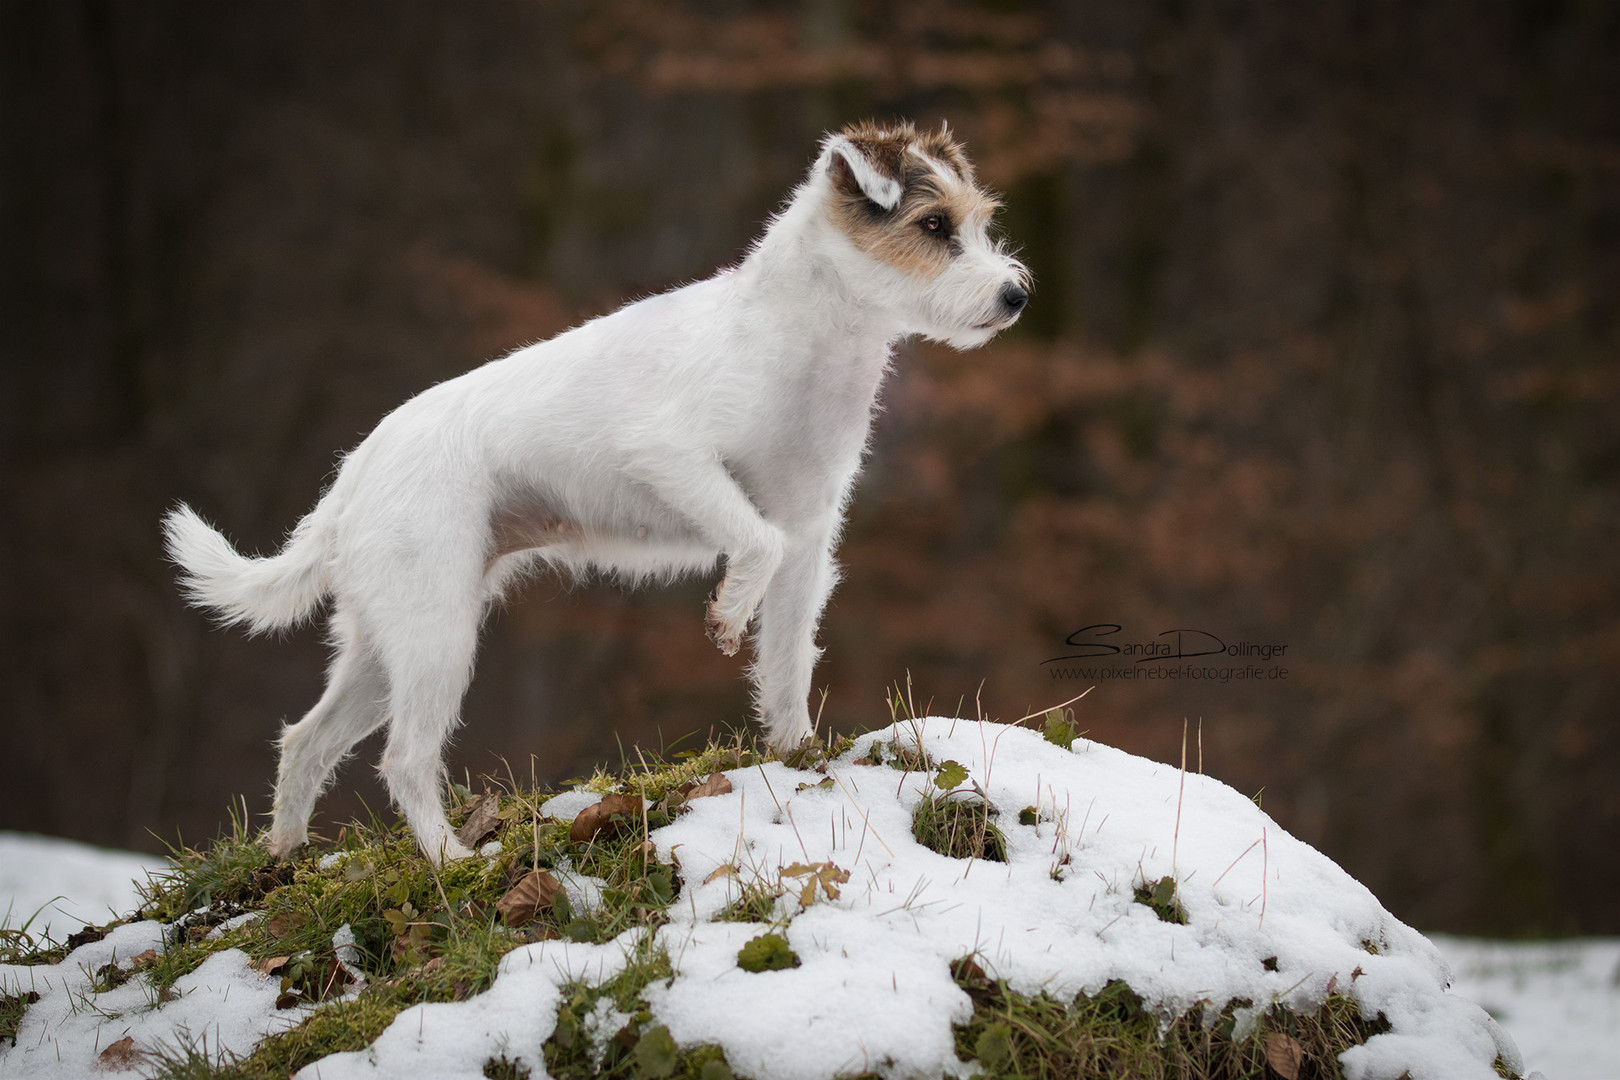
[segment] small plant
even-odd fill
[[[508,1059],[504,1053],[500,1057],[488,1059],[484,1064],[482,1070],[484,1076],[490,1080],[529,1080],[532,1070],[519,1059]]]
[[[786,890],[780,883],[772,884],[762,879],[742,886],[740,896],[715,917],[717,921],[763,923],[775,922],[777,914],[777,902]]]
[[[974,781],[969,790],[960,790],[960,785],[969,779],[967,770],[955,761],[946,761],[940,767],[933,780],[933,786],[925,795],[913,816],[913,836],[923,845],[947,857],[1006,862],[1006,838],[992,820],[996,813],[983,789]]]
[[[641,996],[648,985],[674,977],[668,953],[652,944],[650,935],[641,937],[618,976],[596,986],[578,982],[564,989],[564,998],[558,1009],[555,1031],[544,1047],[546,1071],[559,1080],[584,1080],[589,1077],[673,1076],[673,1065],[669,1072],[659,1071],[679,1054],[666,1028],[652,1024],[652,1016]]]
[[[1179,899],[1176,880],[1170,876],[1166,876],[1153,883],[1144,882],[1136,886],[1134,894],[1135,901],[1150,907],[1163,922],[1185,925],[1188,920],[1186,911]]]
[[[1074,741],[1080,735],[1074,728],[1072,710],[1052,709],[1047,712],[1044,717],[1043,733],[1046,740],[1066,750],[1071,748]]]
[[[29,1005],[39,1000],[39,993],[32,991],[28,991],[20,994],[0,996],[0,1040],[8,1040],[14,1047],[22,1018]]]

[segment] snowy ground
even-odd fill
[[[127,915],[139,902],[135,883],[168,864],[158,857],[100,849],[68,840],[10,832],[0,832],[0,918],[5,926],[15,928],[28,924],[27,931],[37,937],[46,934],[61,940],[87,923],[106,923],[115,914]]]
[[[1499,1051],[1515,1056],[1485,1009],[1511,1031],[1529,1067],[1554,1080],[1615,1080],[1620,1070],[1620,939],[1519,945],[1421,936],[1396,920],[1330,860],[1284,833],[1245,797],[1218,783],[1080,739],[1070,753],[1025,729],[932,719],[865,738],[824,777],[775,765],[730,772],[734,792],[693,801],[691,811],[652,835],[662,858],[677,861],[685,885],[671,922],[657,932],[675,963],[676,979],[648,989],[647,1004],[680,1044],[719,1043],[741,1073],[806,1080],[881,1065],[894,1074],[966,1074],[951,1052],[950,1023],[964,1020],[968,1002],[949,976],[948,961],[971,951],[1016,990],[1071,995],[1121,977],[1167,1014],[1203,999],[1311,1004],[1333,987],[1390,1016],[1395,1029],[1345,1056],[1352,1076],[1495,1077],[1489,1063]],[[127,1034],[149,1047],[184,1029],[239,1053],[300,1014],[273,1010],[276,982],[253,974],[240,951],[221,952],[179,983],[180,1000],[153,1009],[139,978],[97,998],[94,1011],[75,1007],[91,969],[159,944],[158,927],[147,922],[122,928],[53,968],[0,967],[0,990],[40,992],[12,1049],[0,1044],[0,1074],[92,1077],[96,1051]],[[562,983],[610,977],[623,962],[623,941],[602,945],[542,943],[509,953],[492,990],[470,1001],[408,1009],[370,1050],[318,1062],[321,1077],[477,1076],[492,1053],[538,1061]],[[947,860],[911,839],[911,813],[932,787],[931,776],[854,763],[875,740],[921,743],[936,763],[954,759],[999,810],[1009,849],[1007,864]],[[57,907],[88,917],[129,907],[133,892],[117,892],[143,861],[39,838],[0,833],[0,912],[14,894],[12,926],[58,892],[71,898]],[[802,966],[757,974],[738,969],[737,950],[762,927],[711,921],[745,883],[782,881],[784,868],[829,864],[851,872],[837,899],[815,894],[784,931]],[[1175,874],[1188,925],[1164,922],[1132,897],[1132,885]],[[595,797],[573,792],[547,805],[547,813],[570,817]],[[1017,825],[1023,807],[1039,808],[1036,825]],[[52,916],[58,936],[76,927],[72,920]],[[1447,960],[1456,974],[1451,992],[1444,990]]]

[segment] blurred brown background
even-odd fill
[[[1174,762],[1186,719],[1202,724],[1203,764],[1365,881],[1399,915],[1428,929],[1620,932],[1620,558],[1620,7],[1602,3],[1105,0],[1073,5],[957,2],[196,3],[0,3],[0,343],[0,561],[0,825],[152,850],[158,836],[211,837],[235,794],[266,811],[276,725],[314,702],[324,658],[317,627],[265,642],[214,629],[179,603],[157,542],[160,511],[186,498],[249,550],[270,550],[314,500],[340,452],[410,394],[525,342],[736,259],[813,157],[819,132],[865,116],[950,122],[1006,202],[1005,231],[1035,269],[1036,296],[1021,327],[979,352],[904,347],[841,554],[849,571],[825,620],[825,720],[844,729],[886,722],[885,687],[910,672],[919,703],[1012,719],[1097,684],[1076,717],[1094,738]],[[631,748],[739,722],[746,708],[741,666],[707,644],[699,611],[709,581],[634,595],[540,581],[492,620],[453,766],[563,779]],[[1058,677],[1065,636],[1099,622],[1138,642],[1177,628],[1285,648],[1286,678],[1227,681]],[[327,822],[384,805],[371,741],[322,805]]]

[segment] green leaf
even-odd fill
[[[993,1070],[1001,1070],[1011,1063],[1013,1054],[1010,1026],[1002,1021],[989,1025],[981,1034],[975,1044],[975,1052],[981,1065]]]
[[[1038,809],[1034,806],[1029,806],[1022,809],[1019,814],[1019,821],[1021,825],[1032,826],[1036,825],[1039,820]]]
[[[658,1025],[645,1033],[635,1045],[634,1052],[641,1075],[659,1080],[672,1076],[678,1062],[678,1048],[666,1026]]]
[[[1065,749],[1070,749],[1077,736],[1062,710],[1053,709],[1045,713],[1044,737],[1050,742]]]
[[[667,870],[659,869],[648,873],[646,880],[649,894],[654,903],[665,906],[674,900],[674,887]]]
[[[699,1075],[699,1080],[734,1080],[733,1072],[724,1060],[710,1060],[704,1064]]]
[[[944,791],[950,791],[961,785],[968,777],[968,770],[959,763],[953,760],[947,760],[941,764],[934,780],[935,786]]]

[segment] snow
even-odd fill
[[[739,1074],[797,1080],[875,1069],[889,1076],[971,1076],[974,1064],[956,1061],[951,1025],[970,1016],[971,1002],[951,978],[949,962],[972,952],[985,970],[1023,992],[1066,997],[1123,978],[1164,1018],[1204,1001],[1248,1000],[1312,1008],[1332,988],[1389,1017],[1393,1029],[1342,1057],[1351,1080],[1413,1076],[1490,1080],[1497,1054],[1517,1065],[1517,1049],[1492,1014],[1513,1030],[1533,1067],[1561,1080],[1620,1076],[1620,940],[1527,945],[1426,938],[1397,920],[1328,858],[1284,832],[1248,799],[1219,782],[1078,739],[1070,752],[1025,729],[932,717],[866,736],[824,776],[775,764],[728,772],[732,793],[692,800],[690,811],[651,835],[661,858],[679,866],[683,891],[653,943],[668,950],[676,976],[644,991],[651,1013],[682,1046],[717,1043]],[[239,950],[222,951],[178,984],[180,999],[157,1006],[141,978],[86,1000],[91,971],[160,944],[161,928],[138,922],[50,967],[0,966],[0,993],[40,992],[24,1016],[15,1048],[0,1044],[0,1075],[92,1077],[98,1051],[127,1033],[143,1048],[206,1035],[209,1052],[245,1052],[265,1034],[303,1019],[301,1010],[274,1010],[278,980],[255,973]],[[522,1059],[538,1080],[564,987],[613,978],[644,931],[601,945],[546,941],[508,953],[490,991],[463,1002],[416,1006],[402,1013],[370,1049],[324,1058],[299,1078],[477,1077],[490,1056]],[[946,859],[912,839],[911,816],[932,785],[931,776],[854,763],[875,742],[897,741],[962,764],[995,808],[1008,846],[1008,863]],[[789,970],[750,973],[737,967],[737,951],[767,925],[712,921],[748,884],[782,885],[784,867],[827,862],[851,873],[834,900],[821,891],[803,907],[804,876],[786,878],[784,935],[802,963]],[[43,841],[0,834],[4,887],[59,891],[98,911],[110,887],[128,874],[134,857],[105,853],[97,864],[75,845],[61,848],[72,880],[56,884],[57,849]],[[1135,885],[1173,875],[1189,923],[1168,924],[1133,898]],[[570,817],[598,797],[573,791],[546,804],[545,813]],[[560,874],[580,906],[595,900],[595,882]],[[621,1021],[605,1001],[585,1024],[610,1034]],[[1020,809],[1039,807],[1038,825],[1019,825]]]
[[[1485,941],[1437,935],[1433,939],[1451,964],[1454,976],[1453,993],[1479,1003],[1513,1032],[1528,1064],[1556,1080],[1613,1080],[1620,1075],[1620,937],[1551,942]]]
[[[0,1043],[0,1076],[27,1076],[33,1080],[72,1080],[105,1074],[96,1069],[98,1054],[110,1044],[130,1035],[140,1048],[175,1047],[185,1039],[206,1047],[210,1054],[249,1052],[264,1036],[300,1022],[300,1010],[274,1010],[280,984],[253,971],[244,952],[233,949],[216,953],[172,987],[179,997],[157,1008],[150,985],[137,977],[99,995],[89,993],[95,973],[111,962],[128,970],[131,958],[148,949],[162,949],[162,925],[148,921],[117,927],[103,939],[78,948],[61,964],[46,967],[0,966],[0,994],[38,993],[39,999],[27,1008],[13,1048]]]
[[[0,832],[0,921],[14,929],[28,923],[28,932],[38,938],[47,932],[60,939],[89,923],[106,923],[114,913],[127,913],[140,903],[135,882],[145,880],[147,872],[167,867],[163,859],[107,850],[55,838],[11,832]]]

